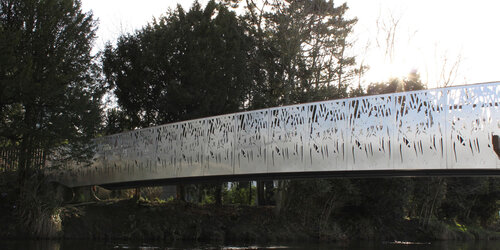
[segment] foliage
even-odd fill
[[[446,193],[446,197],[443,201],[437,215],[442,218],[449,219],[456,219],[465,223],[485,226],[492,223],[495,218],[498,218],[498,212],[500,208],[497,202],[500,198],[500,188],[498,178],[492,177],[487,178],[483,177],[465,177],[460,178],[446,178],[447,188]]]
[[[123,35],[119,39],[116,47],[108,44],[104,52],[104,71],[107,82],[113,86],[121,109],[125,114],[124,118],[131,121],[125,126],[142,127],[176,121],[235,112],[242,109],[251,82],[247,69],[252,41],[245,32],[245,25],[238,20],[235,13],[212,1],[203,9],[197,1],[187,13],[180,5],[173,11],[169,11],[165,16],[155,20],[134,34]],[[113,119],[119,118],[119,114],[111,113]]]
[[[163,188],[161,187],[144,187],[140,188],[140,196],[146,199],[151,201],[157,199],[161,196],[163,192]]]
[[[0,91],[0,145],[14,147],[18,152],[18,183],[20,190],[19,205],[21,217],[25,219],[27,230],[36,235],[44,235],[37,223],[55,214],[54,206],[48,204],[43,195],[44,180],[40,176],[40,167],[48,165],[57,166],[71,160],[84,162],[91,157],[91,139],[100,125],[100,103],[102,92],[98,78],[99,70],[90,51],[95,34],[95,23],[91,13],[82,13],[80,0],[52,0],[48,1],[34,0],[19,1],[13,0],[0,0]],[[42,161],[34,161],[34,155],[39,150],[43,151]]]
[[[240,182],[238,183],[233,183],[228,191],[224,193],[223,197],[224,203],[228,204],[251,205],[255,204],[256,196],[256,187],[251,186],[251,182]]]
[[[187,13],[180,6],[133,34],[122,35],[115,47],[108,44],[104,52],[103,66],[107,81],[114,89],[121,111],[113,111],[108,115],[110,132],[127,129],[232,112],[247,108],[258,108],[329,99],[347,96],[347,90],[355,57],[347,56],[347,49],[351,46],[347,39],[357,19],[345,19],[346,4],[335,7],[331,1],[273,1],[266,9],[257,9],[252,1],[247,2],[245,15],[239,18],[223,4],[217,4],[211,0],[204,9],[196,2]]]
[[[81,13],[80,2],[71,0],[43,1],[32,0],[22,1],[2,0],[0,4],[0,52],[3,56],[0,61],[0,96],[0,140],[4,143],[17,146],[21,150],[19,166],[22,173],[31,169],[30,153],[35,149],[43,149],[46,155],[57,156],[58,160],[76,159],[81,160],[88,156],[87,145],[100,124],[100,98],[102,93],[99,84],[95,79],[98,72],[90,52],[95,32],[95,23],[90,13]]]
[[[367,90],[367,94],[370,95],[383,94],[400,92],[407,91],[422,90],[426,88],[424,84],[421,81],[419,74],[416,72],[411,72],[405,79],[393,78],[386,82],[376,83],[372,83],[368,86]]]
[[[246,12],[244,18],[250,26],[250,33],[255,39],[257,48],[250,69],[254,76],[255,81],[250,98],[250,107],[259,108],[323,100],[347,96],[347,88],[352,75],[355,62],[354,57],[348,55],[347,51],[350,46],[348,38],[357,19],[346,19],[347,5],[334,6],[333,2],[324,0],[316,1],[265,1],[260,8],[256,2],[249,0],[245,6]]]
[[[126,113],[118,108],[112,108],[107,110],[104,119],[104,127],[102,132],[106,135],[114,134],[122,132],[128,128],[132,128],[134,127],[131,123],[130,119],[127,118]]]

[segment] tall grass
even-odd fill
[[[62,198],[57,193],[54,184],[48,183],[41,172],[42,171],[38,171],[31,175],[28,180],[25,181],[20,189],[18,200],[18,207],[17,212],[19,231],[27,236],[37,238],[55,238],[61,236],[62,229],[60,215],[62,202]]]

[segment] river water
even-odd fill
[[[244,249],[322,249],[365,250],[385,249],[394,250],[414,250],[418,249],[435,250],[474,250],[478,249],[485,250],[495,250],[500,249],[500,241],[482,241],[462,242],[452,241],[430,242],[366,242],[336,243],[287,243],[263,245],[253,244],[221,244],[193,243],[179,242],[175,243],[145,242],[109,241],[77,240],[51,241],[9,240],[0,240],[0,249],[5,250],[31,249],[38,250],[84,250],[93,249],[104,250],[127,249],[136,250],[191,249],[197,249],[202,250],[207,249],[225,249],[229,250]]]

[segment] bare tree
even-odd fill
[[[377,47],[385,50],[384,54],[386,60],[387,58],[391,64],[394,60],[395,56],[395,50],[396,52],[395,45],[396,45],[399,25],[403,15],[395,15],[392,9],[387,17],[382,17],[382,14],[380,12],[376,21],[377,29],[377,34],[376,39]]]
[[[462,60],[462,53],[460,52],[455,56],[450,56],[449,52],[445,51],[441,56],[439,59],[439,61],[441,64],[439,75],[438,86],[445,87],[451,86],[454,83],[458,76],[460,71],[459,71]]]

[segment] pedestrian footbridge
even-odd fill
[[[95,139],[96,152],[91,166],[71,165],[54,175],[56,181],[70,187],[94,185],[115,186],[125,186],[210,180],[238,180],[268,178],[348,176],[367,176],[396,175],[411,176],[421,174],[474,174],[495,175],[500,174],[499,146],[500,124],[500,83],[480,84],[326,101],[279,107],[224,115],[168,124],[131,131]]]

